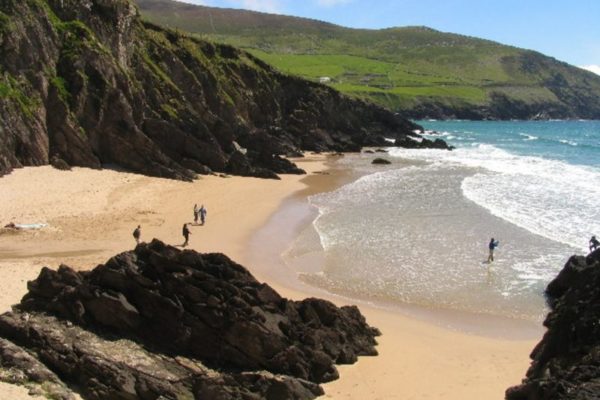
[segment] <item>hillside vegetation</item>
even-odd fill
[[[215,171],[277,179],[277,173],[303,173],[282,155],[298,155],[302,150],[323,151],[358,151],[362,146],[390,144],[386,139],[395,139],[402,145],[415,146],[414,131],[418,126],[376,105],[342,95],[332,88],[278,72],[252,54],[227,45],[217,44],[161,27],[141,19],[137,7],[129,0],[1,0],[0,5],[0,176],[16,167],[51,163],[62,168],[77,166],[98,168],[109,164],[150,175],[188,180]],[[418,141],[419,146],[444,146],[444,142],[437,142]]]
[[[369,99],[394,110],[401,110],[413,117],[500,118],[600,118],[600,77],[538,53],[480,39],[436,31],[425,27],[392,28],[380,30],[350,29],[314,20],[247,11],[196,6],[169,0],[136,0],[144,17],[159,24],[191,32],[204,38],[244,48],[282,71],[315,81],[322,77],[329,77],[331,86],[353,96]]]

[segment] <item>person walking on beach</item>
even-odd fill
[[[183,243],[182,247],[186,247],[188,244],[189,240],[189,236],[191,233],[188,228],[188,224],[186,223],[185,222],[182,229],[182,233],[185,239],[184,243]]]
[[[202,225],[206,224],[205,223],[207,212],[206,207],[205,209],[204,205],[201,205],[201,207],[198,212],[200,216],[201,224]]]
[[[489,254],[487,262],[490,263],[494,261],[494,249],[499,245],[499,241],[498,241],[493,238],[491,238],[491,239],[488,246],[489,250]]]
[[[592,252],[596,250],[596,249],[600,247],[600,243],[596,238],[596,236],[592,236],[589,242],[589,246],[590,252]]]
[[[194,207],[194,224],[197,224],[198,221],[199,211],[197,204],[195,204]]]
[[[141,231],[141,227],[139,224],[136,229],[133,232],[133,236],[136,242],[136,244],[138,244],[140,243]]]

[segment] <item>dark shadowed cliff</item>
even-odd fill
[[[540,343],[536,346],[531,355],[532,363],[522,384],[507,390],[506,396],[507,400],[590,400],[600,398],[600,249],[586,257],[572,256],[556,279],[549,284],[546,291],[552,309],[544,323],[548,330]]]
[[[339,378],[335,364],[355,363],[359,355],[376,355],[374,337],[380,333],[369,325],[355,306],[338,307],[326,301],[312,298],[301,301],[283,299],[269,286],[259,282],[244,268],[221,254],[202,254],[189,250],[182,251],[156,240],[149,244],[139,244],[135,250],[118,255],[89,272],[76,272],[63,265],[56,271],[43,268],[38,278],[28,284],[29,292],[12,312],[0,315],[0,379],[34,388],[50,398],[70,399],[72,389],[77,387],[84,399],[268,399],[273,400],[310,399],[324,393],[318,384]]]
[[[328,87],[281,74],[251,55],[235,48],[196,39],[142,21],[134,4],[128,0],[1,0],[0,5],[0,174],[20,166],[54,163],[97,168],[110,163],[144,174],[190,180],[198,173],[221,171],[242,175],[276,177],[275,173],[303,173],[280,155],[298,154],[299,150],[356,151],[363,145],[383,145],[384,137],[405,139],[417,126],[380,107],[344,96]]]

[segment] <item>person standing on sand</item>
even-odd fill
[[[199,210],[197,206],[197,204],[195,204],[194,207],[194,224],[197,224],[199,212]]]
[[[590,252],[592,252],[596,250],[596,249],[600,247],[600,243],[596,238],[596,236],[592,236],[589,242],[589,246]]]
[[[489,250],[489,254],[487,262],[490,263],[494,261],[494,249],[499,245],[499,241],[495,241],[494,238],[491,238],[491,239],[488,246]]]
[[[186,223],[184,223],[182,231],[183,237],[184,235],[185,240],[182,246],[182,247],[186,247],[188,245],[189,237],[189,236],[191,233],[188,228],[188,224]]]
[[[201,207],[198,212],[199,212],[200,215],[201,225],[204,225],[205,223],[207,212],[206,207],[205,209],[204,205],[201,205]]]
[[[139,224],[136,229],[133,232],[133,236],[136,241],[136,244],[138,244],[140,243],[141,231],[141,227]]]

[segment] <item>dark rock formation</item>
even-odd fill
[[[190,250],[182,251],[156,240],[149,244],[141,244],[133,251],[120,254],[89,272],[76,272],[64,265],[56,271],[44,268],[37,280],[28,283],[29,292],[12,312],[0,316],[0,336],[26,349],[52,373],[83,388],[83,396],[88,399],[129,398],[156,399],[160,394],[166,398],[227,399],[310,399],[323,392],[317,384],[338,378],[335,363],[354,363],[359,355],[376,355],[374,336],[380,332],[368,326],[357,308],[353,306],[339,308],[324,300],[314,299],[291,301],[280,297],[272,288],[255,280],[248,271],[221,254],[200,254]],[[0,342],[0,366],[8,363],[3,353],[6,342]]]
[[[551,310],[544,323],[548,329],[541,342],[536,346],[531,355],[533,361],[522,384],[507,390],[506,395],[507,400],[590,400],[600,398],[600,249],[586,257],[573,255],[555,280],[549,284],[546,290]]]
[[[412,148],[431,148],[449,150],[451,150],[455,147],[451,146],[448,146],[446,142],[441,139],[437,138],[433,141],[419,136],[407,135],[407,136],[399,138],[395,140],[395,145],[399,147]]]
[[[31,394],[45,395],[47,397],[52,399],[69,400],[74,399],[72,392],[61,381],[59,377],[36,358],[20,347],[7,340],[0,338],[0,368],[3,372],[1,380],[8,383],[22,385],[29,388]]]
[[[388,160],[383,158],[375,158],[372,162],[372,164],[381,165],[385,165],[390,164],[392,163]]]
[[[56,156],[55,156],[50,159],[50,164],[55,168],[61,170],[71,170],[71,167],[63,160]]]
[[[68,165],[98,168],[108,163],[149,175],[189,180],[200,174],[216,171],[272,178],[278,173],[302,173],[279,155],[298,155],[300,150],[325,151],[357,151],[363,145],[384,146],[386,138],[403,138],[418,126],[378,106],[345,97],[329,87],[279,73],[250,54],[231,47],[200,40],[141,21],[136,8],[130,0],[3,0],[0,4],[0,175],[20,166],[48,164],[50,156],[56,156]],[[240,155],[234,142],[240,143],[248,152]]]

